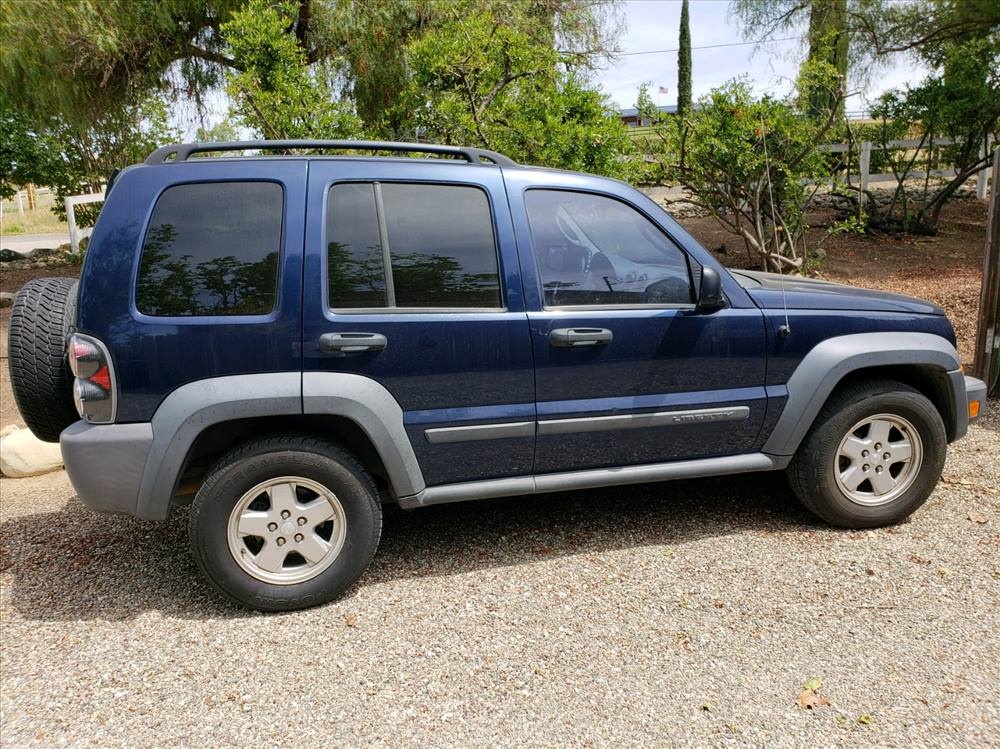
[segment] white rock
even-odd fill
[[[0,471],[6,476],[15,478],[38,475],[57,470],[62,466],[62,459],[58,443],[48,443],[40,440],[27,428],[15,431],[0,439]]]

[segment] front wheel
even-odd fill
[[[836,392],[821,411],[788,468],[789,481],[803,504],[814,513],[833,525],[850,528],[877,527],[901,522],[923,504],[938,482],[945,462],[947,439],[942,418],[933,404],[919,392],[901,383],[886,381],[870,381],[850,385]]]
[[[191,510],[189,531],[192,553],[205,575],[225,595],[243,605],[265,611],[293,610],[321,604],[341,596],[363,573],[377,549],[381,528],[381,509],[376,490],[369,475],[353,456],[334,444],[318,438],[294,435],[268,437],[243,446],[221,458],[197,493]]]

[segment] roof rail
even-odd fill
[[[192,155],[198,153],[226,151],[307,149],[312,150],[345,150],[386,151],[402,153],[421,153],[436,154],[461,158],[470,163],[478,164],[486,161],[501,166],[516,166],[516,162],[499,153],[478,148],[416,143],[343,140],[266,140],[258,141],[205,142],[171,144],[156,149],[145,160],[145,164],[159,164],[185,161]]]

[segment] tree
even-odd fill
[[[1000,38],[975,36],[965,41],[938,42],[924,59],[936,66],[933,73],[918,85],[884,93],[870,110],[875,124],[854,126],[851,131],[855,139],[870,140],[880,145],[886,165],[896,178],[896,186],[888,203],[879,204],[870,192],[860,196],[857,191],[847,193],[857,202],[859,211],[873,228],[922,233],[935,233],[943,206],[969,178],[988,165],[992,155],[982,147],[989,137],[1000,138]],[[917,136],[918,148],[891,150],[889,141],[912,137]],[[944,164],[954,167],[950,177],[932,179],[931,172]]]
[[[80,124],[113,109],[137,104],[155,94],[188,98],[200,107],[208,93],[221,87],[227,74],[252,73],[266,63],[260,56],[233,57],[222,28],[237,14],[245,15],[246,0],[35,0],[0,4],[0,85],[19,110],[31,115],[56,115]],[[539,44],[559,48],[566,62],[578,69],[592,67],[611,51],[617,29],[615,0],[457,0],[453,4],[425,0],[280,0],[274,4],[287,25],[283,30],[316,84],[353,102],[369,133],[393,138],[412,133],[412,116],[397,105],[410,80],[405,56],[408,43],[430,29],[444,30],[458,8],[465,14],[492,8],[522,22]],[[290,49],[281,47],[284,62],[290,59]],[[258,2],[253,7],[262,8],[273,4]],[[242,22],[249,32],[250,18]]]
[[[440,28],[427,30],[407,47],[412,78],[400,105],[414,114],[414,125],[423,137],[448,143],[470,143],[506,152],[514,159],[532,163],[622,175],[629,165],[619,157],[632,149],[625,128],[601,93],[587,86],[576,54],[539,41],[550,36],[548,29],[539,30],[531,4],[468,4],[452,6]]]
[[[681,9],[680,22],[678,61],[678,83],[677,116],[682,119],[690,110],[692,93],[692,67],[690,25],[688,0],[683,0]]]
[[[839,116],[843,114],[842,107],[846,90],[846,80],[848,69],[849,32],[847,26],[847,0],[812,0],[809,10],[808,42],[809,46],[807,60],[815,64],[822,63],[829,65],[840,77],[840,91],[834,91],[825,85],[815,86],[799,92],[807,102],[808,111],[815,117],[821,118],[833,110],[836,101],[841,109],[835,113]]]
[[[107,112],[81,126],[57,118],[25,114],[7,103],[0,105],[0,194],[12,195],[15,187],[29,182],[54,187],[57,197],[51,211],[62,217],[65,212],[63,198],[74,194],[99,192],[115,170],[142,161],[157,146],[179,139],[179,133],[169,126],[166,104],[160,99],[153,98],[134,105]],[[77,207],[76,219],[80,226],[91,225],[100,208],[95,204]]]
[[[227,74],[227,91],[232,101],[233,110],[241,124],[271,139],[306,138],[310,137],[329,138],[356,136],[361,132],[361,124],[349,102],[337,101],[330,81],[332,73],[328,66],[320,63],[310,66],[306,53],[294,36],[286,32],[293,27],[299,12],[297,3],[250,0],[247,4],[220,27],[227,57],[234,62],[234,71]]]
[[[849,60],[849,48],[853,45],[859,57],[865,54],[856,39],[852,39],[848,18],[847,0],[733,0],[732,13],[741,21],[745,38],[762,41],[777,32],[794,30],[807,21],[808,53],[802,65],[830,65],[840,77],[839,87],[832,91],[825,83],[816,90],[801,87],[814,79],[810,76],[800,77],[800,95],[811,113],[820,120],[824,119],[834,101],[842,108],[836,114],[841,115],[845,97]],[[883,0],[852,0],[856,5],[871,1],[879,4]]]
[[[686,155],[683,163],[670,163],[671,172],[693,193],[696,202],[712,214],[721,225],[742,237],[752,260],[768,271],[801,273],[807,260],[805,211],[816,188],[804,182],[825,175],[825,164],[817,146],[834,121],[832,115],[822,125],[790,103],[766,97],[755,99],[747,82],[736,80],[710,92],[688,116],[685,128],[664,127],[659,131],[665,143],[667,158],[674,158],[682,151],[681,138]]]
[[[34,119],[24,115],[0,99],[0,198],[7,199],[13,197],[20,186],[31,183],[45,185],[54,184],[64,168],[58,146],[44,129],[36,126]]]
[[[933,53],[944,45],[994,35],[1000,26],[1000,4],[995,0],[914,0],[904,3],[891,3],[884,0],[871,0],[851,7],[849,23],[856,37],[878,56],[915,51],[921,54]]]
[[[34,0],[0,4],[0,45],[4,50],[0,64],[1,86],[20,110],[31,115],[58,115],[78,123],[124,106],[134,105],[163,90],[165,85],[197,98],[201,92],[218,85],[220,71],[233,63],[222,52],[221,23],[243,5],[243,0],[104,0],[98,3],[81,0]]]

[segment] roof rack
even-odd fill
[[[483,149],[421,143],[339,140],[267,140],[255,141],[200,142],[166,145],[155,150],[146,159],[145,164],[157,164],[186,161],[192,154],[210,152],[257,150],[288,150],[292,149],[386,151],[402,153],[425,153],[449,156],[463,159],[469,163],[476,164],[490,162],[499,166],[516,166],[516,162],[499,153]]]

